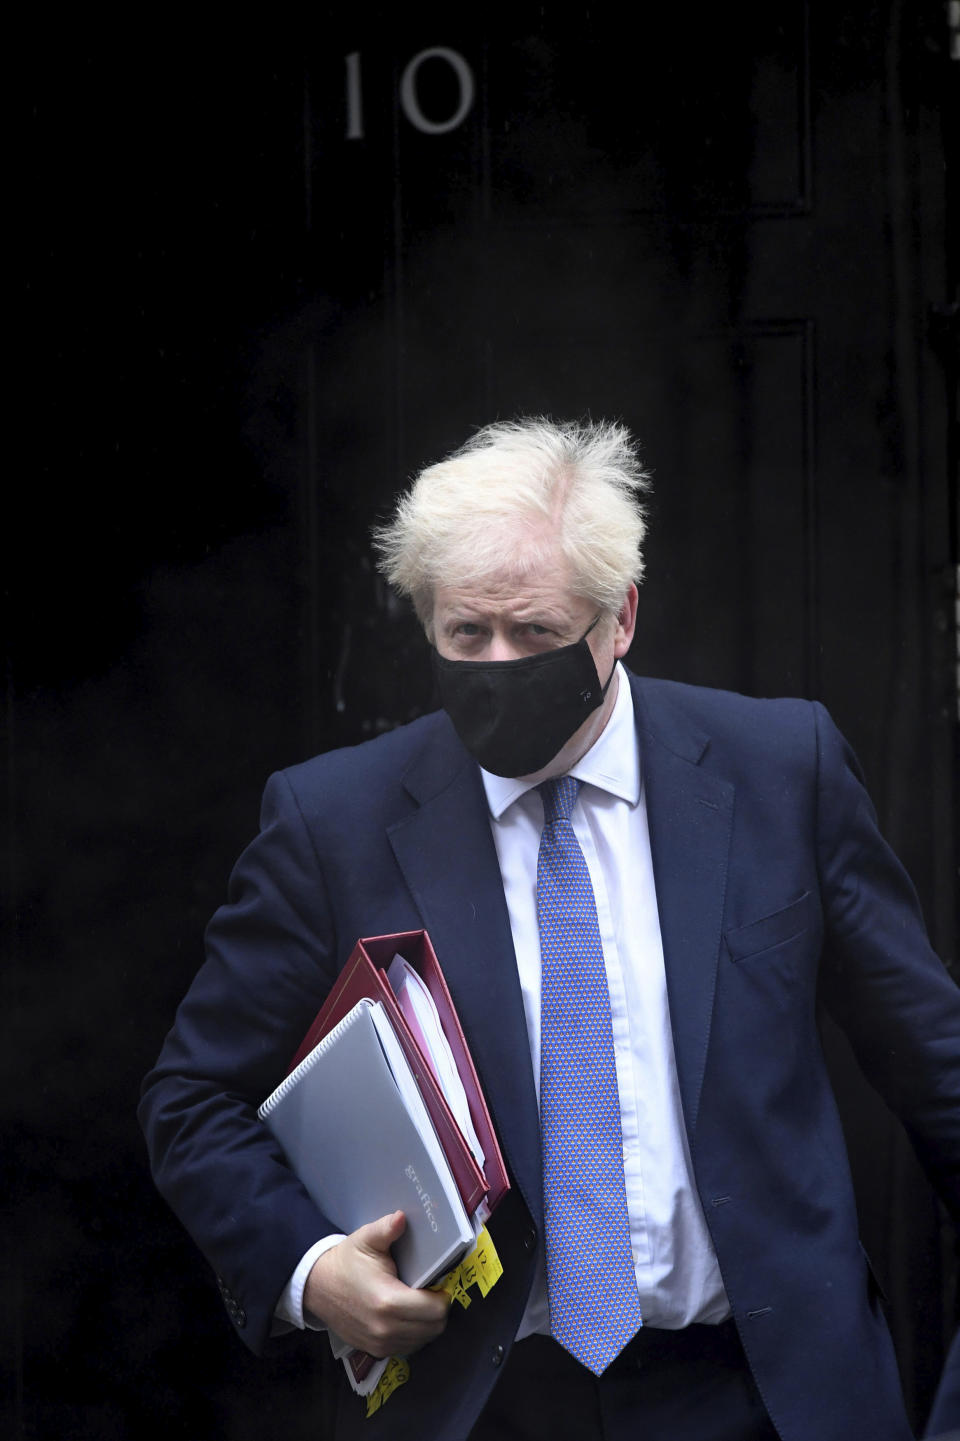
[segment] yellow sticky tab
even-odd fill
[[[457,1301],[463,1306],[469,1305],[470,1298],[466,1294],[463,1288],[461,1274],[461,1269],[458,1265],[438,1283],[429,1289],[439,1293],[446,1294],[451,1302]]]
[[[465,1308],[470,1304],[469,1287],[476,1285],[484,1298],[502,1274],[502,1267],[496,1249],[487,1229],[483,1227],[479,1234],[476,1246],[461,1262],[457,1267],[432,1289],[443,1292]]]
[[[477,1282],[477,1254],[475,1249],[461,1262],[460,1270],[461,1282],[464,1288],[468,1288]]]
[[[484,1298],[503,1273],[503,1268],[494,1244],[485,1226],[481,1231],[476,1249],[477,1265],[477,1283]]]
[[[455,1296],[460,1285],[459,1274],[459,1266],[450,1272],[440,1281],[428,1288],[433,1292],[445,1294],[452,1300]]]
[[[392,1357],[375,1389],[367,1398],[366,1417],[370,1417],[387,1401],[394,1391],[409,1379],[410,1369],[407,1361],[399,1357]]]

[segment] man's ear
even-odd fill
[[[628,651],[633,641],[636,623],[638,603],[638,590],[635,584],[631,582],[617,617],[617,623],[614,638],[614,654],[616,659],[621,659]]]

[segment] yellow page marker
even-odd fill
[[[433,1287],[428,1288],[438,1293],[446,1294],[452,1302],[457,1301],[464,1309],[470,1305],[471,1299],[463,1287],[461,1272],[461,1267],[458,1266]]]
[[[452,1271],[431,1289],[445,1293],[465,1307],[471,1303],[466,1289],[476,1284],[484,1298],[503,1273],[498,1253],[486,1227],[482,1227],[473,1251]]]
[[[459,1284],[459,1268],[454,1269],[443,1278],[427,1289],[439,1294],[445,1294],[452,1299]]]
[[[476,1283],[478,1270],[477,1263],[477,1254],[476,1249],[462,1261],[460,1270],[462,1285],[467,1288]]]
[[[410,1369],[406,1359],[392,1356],[377,1386],[367,1399],[366,1418],[370,1417],[386,1402],[396,1389],[409,1379]]]
[[[452,1294],[452,1299],[458,1302],[463,1309],[467,1309],[471,1303],[471,1298],[462,1281],[462,1279],[458,1274],[456,1287]]]
[[[482,1227],[476,1248],[477,1268],[477,1283],[484,1298],[503,1273],[503,1268],[494,1244],[486,1228]]]

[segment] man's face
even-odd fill
[[[556,544],[546,550],[539,562],[520,573],[512,565],[474,584],[436,586],[432,619],[434,645],[446,659],[476,661],[509,661],[576,643],[586,634],[601,683],[605,685],[617,659],[626,653],[634,632],[637,592],[631,584],[619,616],[603,615],[591,631],[590,627],[597,617],[596,604],[575,592],[570,567]],[[538,777],[562,774],[593,744],[607,722],[616,698],[616,681],[608,691],[602,706],[590,715]]]

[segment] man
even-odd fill
[[[373,1353],[413,1355],[410,1380],[371,1419],[346,1387],[338,1400],[336,1436],[662,1438],[678,1441],[831,1441],[909,1437],[889,1336],[859,1239],[845,1149],[818,1042],[815,1007],[822,1002],[845,1028],[865,1070],[903,1120],[942,1195],[960,1210],[960,995],[928,945],[909,881],[879,835],[852,756],[821,707],[800,701],[769,702],[629,676],[620,664],[635,634],[645,479],[623,427],[524,421],[485,428],[449,460],[424,471],[377,538],[386,577],[413,601],[433,648],[443,710],[360,747],[324,755],[270,780],[259,835],[236,866],[229,901],[208,928],[207,957],[144,1090],[142,1113],[158,1183],[216,1269],[233,1323],[256,1351],[284,1324],[328,1327]],[[485,1300],[448,1316],[444,1297],[403,1287],[389,1257],[404,1215],[380,1216],[346,1238],[308,1200],[254,1111],[276,1084],[357,937],[424,927],[435,944],[487,1094],[514,1188],[490,1222],[505,1274]]]

